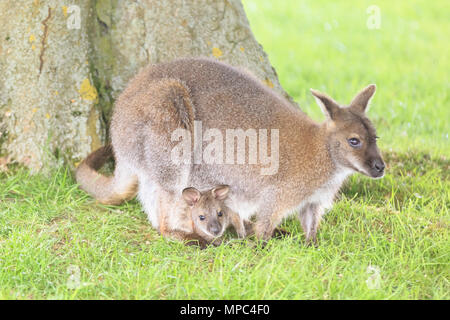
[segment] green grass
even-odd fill
[[[341,103],[348,104],[353,96],[367,84],[374,83],[378,86],[369,114],[377,126],[381,139],[379,143],[384,150],[392,149],[398,151],[419,150],[438,155],[442,153],[449,157],[448,122],[450,118],[450,82],[449,78],[450,62],[450,48],[448,37],[450,30],[450,2],[446,1],[329,1],[282,0],[278,1],[243,1],[253,32],[268,53],[270,60],[276,69],[283,87],[298,102],[302,109],[316,119],[324,119],[309,91],[313,88],[325,91]],[[381,18],[380,29],[369,30],[365,24],[369,16],[365,9],[374,4],[380,8]]]
[[[374,181],[356,174],[349,180],[334,208],[326,215],[319,232],[319,248],[303,247],[300,224],[294,219],[286,221],[283,226],[293,233],[291,237],[271,240],[263,249],[252,239],[237,241],[228,233],[225,246],[200,250],[161,238],[150,226],[137,201],[114,207],[97,204],[77,187],[68,169],[61,168],[50,173],[33,175],[22,169],[0,174],[0,299],[85,299],[89,298],[110,299],[450,299],[449,236],[449,148],[448,144],[450,45],[447,40],[450,25],[447,1],[375,1],[381,10],[381,30],[367,30],[365,9],[374,2],[354,1],[244,1],[254,34],[267,51],[284,87],[307,113],[316,119],[323,119],[309,92],[310,87],[324,91],[346,104],[358,90],[369,83],[377,83],[378,89],[369,114],[376,124],[388,167],[386,178]]]

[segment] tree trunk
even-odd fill
[[[240,0],[187,1],[183,0],[144,0],[130,1],[108,0],[72,0],[70,6],[55,0],[17,0],[0,2],[0,155],[37,170],[45,166],[51,166],[62,159],[74,164],[105,142],[108,123],[114,101],[124,88],[129,80],[143,66],[187,56],[209,56],[250,70],[267,85],[286,96],[266,55],[253,36]]]

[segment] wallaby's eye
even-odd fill
[[[203,221],[204,219],[205,221],[205,216],[204,215],[200,215],[199,218],[199,219]]]
[[[220,217],[223,216],[223,212],[221,211],[220,211],[216,214]]]
[[[355,138],[352,138],[348,139],[348,141],[349,145],[355,148],[360,147],[361,145],[361,141],[359,139]]]

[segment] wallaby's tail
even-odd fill
[[[137,191],[137,179],[133,176],[119,170],[117,164],[115,172],[113,176],[105,176],[97,171],[105,164],[107,160],[113,157],[113,150],[110,144],[100,148],[88,155],[88,157],[81,162],[77,168],[75,176],[80,188],[84,190],[101,203],[106,204],[119,204],[126,200],[135,196]]]

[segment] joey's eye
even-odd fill
[[[348,142],[350,146],[356,148],[361,146],[361,141],[359,139],[355,138],[351,138],[347,140],[349,141]]]
[[[220,211],[216,214],[220,217],[223,216],[223,212],[221,211]]]
[[[200,215],[199,218],[199,219],[203,221],[204,219],[205,221],[205,216],[204,215]]]

